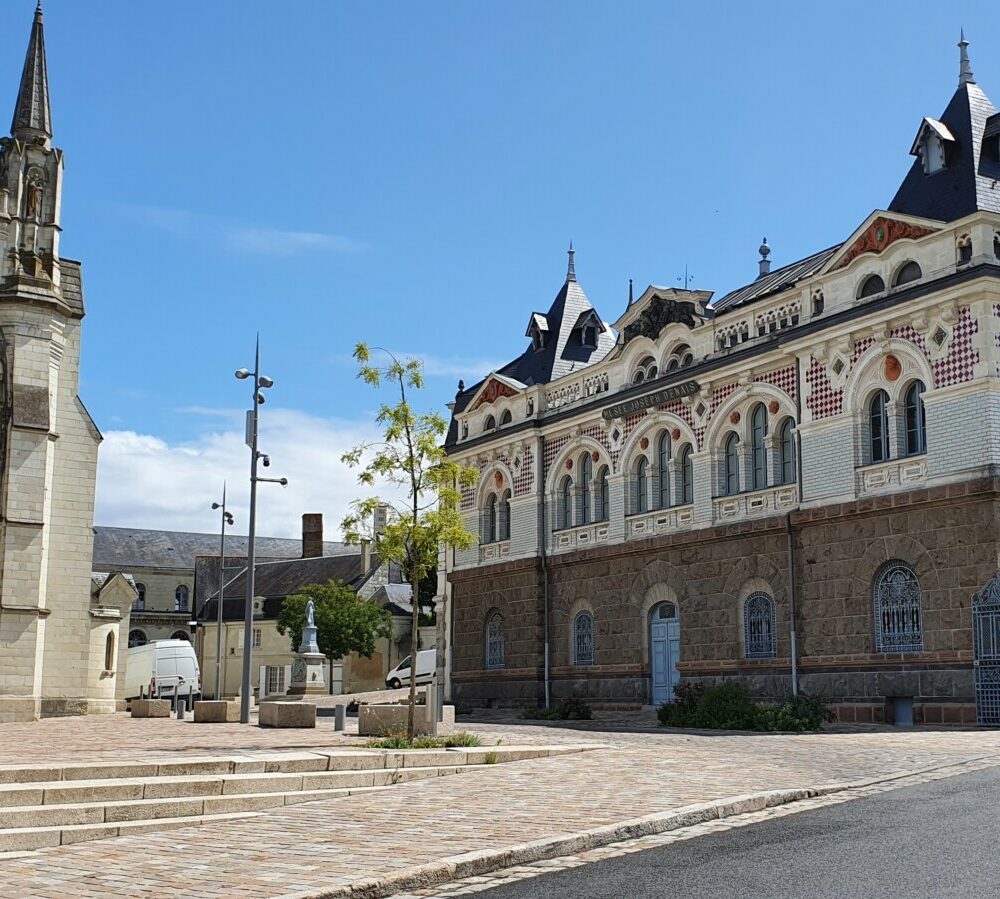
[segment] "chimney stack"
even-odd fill
[[[368,539],[363,538],[360,542],[362,558],[362,573],[367,574],[371,567],[371,545]]]
[[[315,558],[323,556],[323,517],[321,513],[305,513],[302,517],[302,558]]]

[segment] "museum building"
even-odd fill
[[[452,458],[479,471],[478,486],[463,493],[462,512],[479,543],[443,556],[438,637],[452,700],[471,704],[528,705],[575,696],[605,706],[635,707],[670,700],[679,681],[741,680],[760,698],[779,698],[796,690],[828,700],[842,720],[1000,724],[1000,582],[995,580],[1000,544],[1000,115],[975,81],[963,36],[958,89],[940,117],[917,122],[912,166],[886,209],[875,210],[844,242],[786,266],[772,268],[765,240],[754,281],[713,300],[712,292],[650,286],[610,325],[592,306],[576,277],[572,247],[565,282],[547,312],[529,315],[524,353],[455,397],[446,448]]]

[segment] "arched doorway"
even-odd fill
[[[673,700],[675,688],[680,679],[677,667],[680,657],[680,625],[676,603],[667,601],[654,606],[650,613],[649,629],[650,637],[651,687],[652,704],[657,705]]]

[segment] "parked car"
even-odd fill
[[[153,697],[166,698],[191,695],[193,700],[201,699],[201,673],[194,648],[189,641],[181,639],[170,639],[156,641],[128,649],[126,654],[125,695],[126,700],[150,696],[151,688]]]
[[[416,681],[417,685],[424,685],[432,683],[436,670],[436,649],[431,649],[417,652],[417,672]],[[409,685],[411,677],[411,662],[412,656],[408,656],[386,675],[385,684],[391,689],[396,689]]]

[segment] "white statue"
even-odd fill
[[[312,598],[310,597],[307,602],[306,611],[306,626],[310,628],[315,627],[314,614],[314,603]]]

